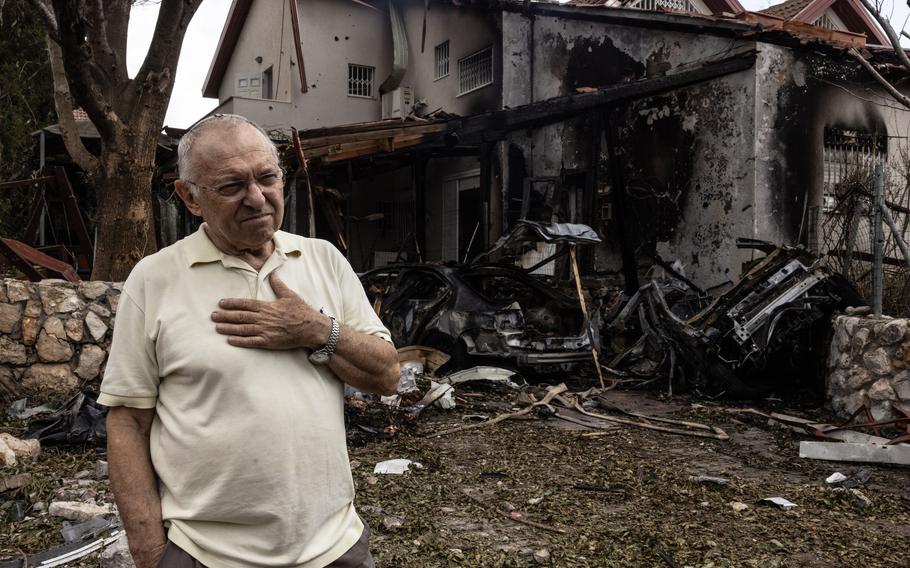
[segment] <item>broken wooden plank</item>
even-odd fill
[[[799,454],[801,458],[835,461],[871,463],[899,465],[910,465],[910,445],[902,444],[895,444],[891,445],[867,443],[825,442],[804,441],[800,443],[800,449]]]
[[[32,281],[39,281],[44,277],[33,267],[36,265],[59,274],[69,282],[77,282],[81,280],[73,267],[66,263],[51,257],[15,239],[0,238],[0,255],[4,256],[15,266]]]
[[[301,93],[308,93],[308,87],[303,56],[299,21],[297,1],[289,2],[292,31],[297,59],[297,64],[301,85]]]

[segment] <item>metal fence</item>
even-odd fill
[[[875,212],[876,169],[881,168],[882,201],[898,232],[906,240],[910,233],[910,186],[907,174],[907,159],[902,159],[890,164],[887,159],[887,139],[880,135],[840,130],[830,130],[825,132],[823,196],[822,205],[810,210],[809,248],[823,258],[825,264],[833,271],[841,274],[849,280],[872,305],[875,299],[876,257],[881,257],[882,305],[884,313],[892,315],[910,315],[910,272],[893,232]],[[876,236],[876,226],[883,227],[880,236]],[[880,254],[876,249],[876,239],[880,241]]]

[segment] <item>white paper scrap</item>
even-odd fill
[[[422,468],[422,464],[406,459],[398,458],[400,459],[393,459],[380,462],[375,465],[373,474],[389,474],[400,475],[408,471],[409,467]]]

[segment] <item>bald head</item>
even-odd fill
[[[228,135],[245,135],[249,132],[256,136],[261,136],[272,153],[276,164],[279,162],[277,149],[267,134],[259,125],[240,115],[226,114],[216,114],[199,122],[186,132],[180,140],[177,151],[178,161],[178,172],[181,179],[190,182],[194,182],[199,179],[201,172],[197,171],[198,163],[196,152],[199,147],[203,146],[206,139]],[[196,188],[192,187],[191,192]]]

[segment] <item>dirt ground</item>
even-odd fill
[[[439,437],[426,435],[464,423],[463,414],[493,415],[510,409],[513,394],[466,387],[459,389],[458,406],[450,411],[428,410],[416,423],[401,426],[390,440],[368,434],[355,426],[350,451],[359,511],[373,530],[372,548],[380,567],[493,566],[680,567],[785,566],[836,567],[907,566],[910,529],[910,469],[872,467],[872,477],[859,489],[872,503],[867,505],[851,491],[836,491],[824,482],[835,470],[849,476],[861,470],[859,465],[799,459],[798,435],[766,424],[763,419],[728,412],[735,405],[676,397],[668,402],[655,394],[611,393],[611,402],[642,413],[689,420],[724,428],[731,440],[710,440],[622,426],[606,430],[585,428],[556,418],[511,421]],[[25,489],[0,495],[0,561],[60,543],[60,521],[36,509],[34,504],[65,496],[110,500],[106,480],[73,480],[80,472],[93,471],[98,451],[64,452],[50,450],[35,463],[0,470],[0,478],[23,471],[32,473],[33,481]],[[423,464],[403,475],[374,475],[374,463],[391,458],[406,458]],[[28,505],[26,520],[10,522],[7,504],[17,499]],[[760,501],[777,495],[798,504],[786,511]],[[774,410],[819,418],[821,410],[793,409],[777,404]],[[694,482],[694,474],[728,478],[728,485]],[[97,556],[72,565],[98,566]],[[16,433],[17,425],[6,423],[0,430]],[[513,516],[539,525],[531,526],[512,520]],[[737,512],[730,503],[742,503],[747,507]]]

